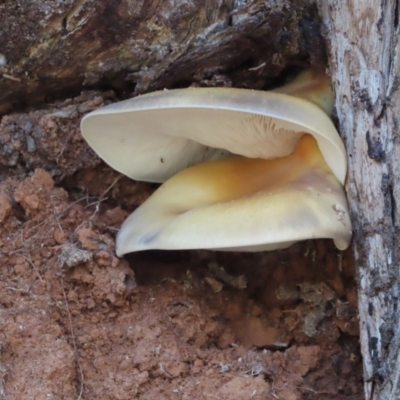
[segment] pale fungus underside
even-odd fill
[[[297,241],[315,238],[332,238],[339,249],[345,249],[351,240],[351,227],[343,185],[346,174],[346,153],[341,140],[329,116],[333,102],[328,80],[325,75],[308,70],[291,83],[274,91],[267,92],[225,88],[191,88],[151,93],[104,107],[89,114],[82,120],[82,134],[92,147],[109,165],[133,179],[165,183],[124,222],[117,237],[117,255],[135,251],[154,249],[205,249],[248,251],[270,250],[287,247]]]

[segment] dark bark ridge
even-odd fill
[[[2,24],[0,34],[0,113],[38,104],[56,98],[77,95],[82,88],[113,89],[125,96],[142,93],[146,91],[185,85],[197,80],[208,85],[227,85],[257,88],[264,88],[288,65],[324,64],[325,59],[323,42],[320,35],[314,2],[308,0],[287,1],[186,0],[176,1],[145,0],[133,2],[129,0],[100,1],[86,0],[37,0],[17,3],[13,0],[7,0],[0,5]]]
[[[329,50],[329,58],[336,95],[337,115],[348,153],[349,169],[347,183],[347,191],[354,229],[354,252],[358,271],[360,330],[364,369],[366,399],[381,400],[398,399],[400,395],[400,279],[399,204],[400,148],[397,136],[400,103],[399,82],[398,2],[394,0],[388,1],[368,1],[353,3],[330,0],[320,2]]]

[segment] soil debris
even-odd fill
[[[363,399],[362,367],[359,353],[357,303],[353,264],[349,252],[340,257],[329,241],[304,242],[283,251],[267,253],[180,252],[141,252],[120,259],[115,256],[115,234],[126,216],[150,195],[155,185],[138,183],[122,178],[87,152],[77,137],[78,107],[85,111],[107,100],[102,97],[91,103],[86,96],[64,104],[60,111],[45,110],[3,118],[0,135],[3,146],[15,147],[19,139],[20,154],[16,159],[13,152],[0,155],[0,163],[15,161],[9,172],[3,173],[0,185],[0,294],[0,397],[6,399],[189,399],[269,399],[302,400],[320,398],[336,400]],[[61,119],[67,123],[66,137],[58,134]],[[19,133],[24,126],[36,143],[29,144],[25,134]],[[39,127],[44,134],[42,143],[33,134]]]

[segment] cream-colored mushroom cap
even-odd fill
[[[339,249],[347,248],[351,239],[351,224],[343,186],[346,174],[346,153],[342,142],[329,116],[334,101],[327,76],[307,71],[290,84],[271,92],[224,88],[197,88],[155,92],[101,108],[86,116],[81,124],[83,136],[97,153],[112,167],[134,179],[165,183],[124,222],[117,236],[116,251],[119,256],[132,251],[155,249],[208,249],[254,251],[284,248],[299,240],[318,238],[332,238]]]
[[[163,182],[181,170],[204,161],[223,158],[232,153],[250,158],[275,159],[292,153],[300,137],[306,133],[311,134],[317,141],[320,150],[329,166],[339,181],[343,183],[346,175],[346,153],[341,140],[332,122],[326,113],[313,103],[296,97],[280,93],[227,88],[193,88],[154,92],[104,107],[85,116],[82,121],[81,128],[83,136],[100,157],[115,169],[134,179],[155,182]]]
[[[339,249],[347,248],[351,238],[351,227],[344,190],[323,159],[315,141],[311,136],[305,135],[300,140],[294,152],[289,156],[273,160],[251,159],[238,156],[209,162],[197,165],[180,172],[165,183],[145,202],[132,213],[124,223],[117,237],[117,254],[121,255],[134,251],[154,249],[207,249],[249,251],[274,250],[287,247],[299,240],[322,238],[332,238]]]

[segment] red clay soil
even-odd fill
[[[363,399],[362,368],[360,357],[356,291],[353,266],[349,254],[336,251],[330,241],[306,242],[283,251],[267,253],[231,253],[200,251],[183,252],[142,252],[120,259],[115,256],[115,234],[125,217],[152,192],[154,185],[130,181],[99,162],[79,137],[78,122],[84,113],[102,104],[107,98],[90,94],[56,105],[50,109],[4,117],[0,126],[1,145],[10,149],[0,154],[0,164],[7,166],[0,169],[0,400],[117,399],[189,399],[248,400]],[[20,154],[12,159],[13,151]]]

